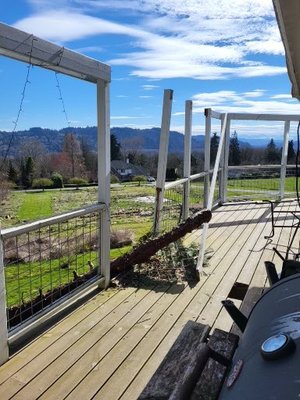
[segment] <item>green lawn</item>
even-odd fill
[[[46,192],[26,193],[22,193],[22,200],[20,208],[18,211],[18,218],[23,221],[28,220],[26,221],[31,221],[52,216],[53,214],[53,196],[50,191]]]

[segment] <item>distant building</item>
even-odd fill
[[[128,181],[132,180],[133,177],[138,176],[143,176],[148,177],[149,175],[145,169],[143,167],[134,165],[130,163],[129,164],[129,160],[124,161],[120,160],[112,160],[111,163],[111,170],[112,174],[116,176],[120,181]]]

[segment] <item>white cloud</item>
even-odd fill
[[[103,19],[69,11],[62,10],[60,11],[47,11],[39,14],[35,14],[30,17],[25,18],[17,22],[14,26],[19,29],[29,32],[46,39],[54,41],[71,41],[84,38],[90,36],[105,34],[118,34],[136,37],[142,37],[148,34],[142,30],[132,27],[108,21]]]
[[[34,14],[17,22],[15,26],[20,29],[31,32],[46,39],[61,42],[67,42],[92,36],[97,36],[106,34],[127,36],[133,39],[126,51],[111,58],[108,62],[112,65],[132,67],[131,75],[152,79],[176,78],[215,79],[223,79],[265,76],[272,76],[286,73],[286,68],[268,63],[264,64],[256,58],[256,54],[283,55],[283,48],[275,19],[271,0],[218,0],[163,0],[110,0],[109,2],[101,0],[58,0],[54,3],[49,0],[30,0],[31,5],[38,11]],[[117,10],[124,14],[140,13],[139,25],[126,25],[100,18],[97,15],[106,9],[110,11]]]
[[[290,95],[292,94],[279,94],[272,96],[272,99],[284,99],[293,100],[292,96]]]
[[[144,99],[153,98],[153,96],[145,95],[141,95],[138,97]]]
[[[129,116],[125,115],[123,116],[110,116],[111,120],[128,120],[143,119],[148,117],[142,116]]]
[[[146,84],[141,86],[143,87],[142,88],[146,91],[151,91],[155,89],[161,87],[157,85]]]
[[[87,46],[83,47],[77,48],[72,49],[77,52],[85,54],[85,53],[89,53],[94,52],[92,53],[98,52],[100,53],[104,50],[100,47],[96,46]]]
[[[248,92],[243,93],[244,96],[247,97],[255,98],[264,96],[264,95],[266,91],[261,89],[258,89]]]
[[[258,100],[252,95],[258,91],[256,91],[241,93],[234,91],[226,91],[222,91],[205,93],[200,93],[193,96],[193,108],[194,112],[203,113],[203,108],[212,108],[217,111],[222,112],[245,113],[253,113],[260,114],[264,113],[289,114],[295,114],[300,115],[300,104],[297,100],[285,101],[286,97],[281,97],[282,95],[268,97],[265,92],[263,100],[261,95]]]

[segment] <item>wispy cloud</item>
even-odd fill
[[[142,116],[129,116],[125,115],[123,116],[110,116],[111,120],[130,120],[143,119],[148,117]]]
[[[101,47],[97,46],[87,46],[83,47],[77,48],[72,49],[77,52],[85,54],[88,53],[100,53],[104,50]]]
[[[145,84],[141,86],[143,87],[142,88],[146,91],[151,91],[160,87],[160,86],[157,85]]]
[[[29,0],[37,12],[17,22],[15,26],[26,31],[32,32],[47,39],[62,42],[107,34],[127,36],[134,39],[129,43],[132,47],[108,60],[111,65],[131,67],[131,75],[152,79],[177,78],[212,79],[248,78],[262,76],[271,76],[286,73],[286,68],[270,61],[265,64],[256,56],[262,54],[275,56],[283,54],[283,48],[275,19],[271,0],[221,0],[217,2],[213,0],[139,0],[112,0],[108,2],[101,0],[59,0],[54,3],[49,0]],[[138,25],[123,24],[95,16],[100,12],[107,10],[118,10],[127,13],[135,12],[140,14]]]
[[[254,113],[258,114],[265,113],[288,114],[295,114],[300,115],[300,108],[298,100],[284,101],[285,100],[290,100],[281,95],[277,95],[269,97],[264,93],[257,91],[242,93],[234,91],[223,91],[204,93],[200,93],[193,96],[193,108],[194,112],[201,112],[202,114],[204,108],[212,108],[219,112]],[[261,93],[257,98],[252,95]]]

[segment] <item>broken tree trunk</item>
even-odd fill
[[[212,215],[210,210],[204,210],[189,218],[171,231],[166,233],[158,238],[151,239],[144,243],[143,243],[136,247],[130,252],[118,258],[111,263],[111,272],[121,272],[130,267],[136,264],[140,264],[146,262],[159,250],[165,247],[171,243],[176,241],[188,233],[200,227],[204,223],[206,223],[210,221]]]

